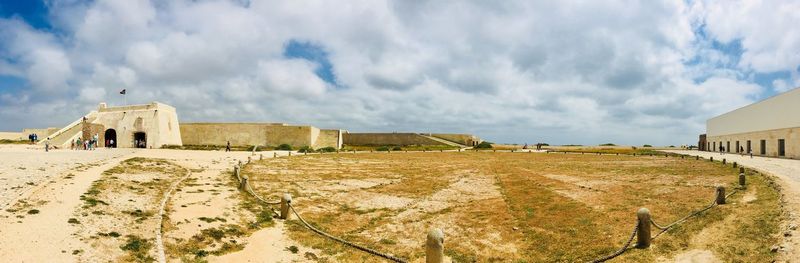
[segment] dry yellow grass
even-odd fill
[[[657,222],[668,223],[711,203],[715,184],[734,186],[737,170],[715,163],[670,157],[521,153],[448,153],[394,153],[313,155],[265,160],[250,165],[243,171],[250,177],[256,191],[275,199],[284,191],[292,194],[299,212],[319,228],[349,240],[412,260],[424,257],[423,245],[426,230],[432,227],[443,227],[446,237],[446,254],[459,262],[525,261],[540,262],[575,262],[586,261],[613,252],[627,239],[635,223],[635,211],[641,207],[649,208]],[[724,261],[766,262],[774,258],[767,248],[775,243],[779,217],[777,195],[760,176],[753,176],[748,190],[732,197],[734,204],[716,208],[676,228],[655,241],[653,248],[646,250],[634,250],[618,258],[624,262],[652,261],[667,258],[691,248],[709,250]],[[291,238],[327,253],[319,256],[336,261],[378,261],[378,259],[317,236],[294,221],[289,221]],[[702,234],[728,241],[724,247],[694,240],[707,226],[728,230]],[[737,202],[745,194],[753,195],[755,201]]]

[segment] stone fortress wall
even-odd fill
[[[479,137],[469,134],[452,134],[438,133],[434,133],[429,135],[438,138],[457,143],[462,145],[469,146],[477,146],[481,141]]]
[[[311,126],[293,125],[269,123],[181,123],[180,127],[183,144],[188,145],[225,145],[228,141],[235,146],[277,146],[283,144],[288,144],[296,148],[298,147],[309,146],[314,148],[333,147],[337,149],[341,147],[340,130],[324,130]]]
[[[420,145],[445,145],[444,143],[431,139],[415,133],[345,133],[343,136],[343,141],[344,145],[355,146],[397,146]]]
[[[68,147],[74,141],[79,138],[83,141],[87,140],[96,135],[98,139],[98,147],[106,147],[106,140],[114,140],[116,147],[133,148],[137,139],[145,141],[143,146],[149,148],[158,148],[164,145],[182,145],[176,110],[171,106],[156,102],[150,104],[109,107],[104,103],[100,104],[97,110],[91,112],[59,130],[51,134],[51,144],[60,147]]]
[[[27,134],[37,133],[42,143],[49,136],[51,145],[68,148],[72,142],[79,138],[83,141],[98,136],[98,147],[105,147],[107,143],[112,147],[132,148],[136,147],[157,148],[167,145],[208,145],[223,146],[230,142],[232,146],[278,146],[282,144],[288,144],[295,148],[307,146],[317,149],[328,147],[339,149],[345,144],[354,146],[419,145],[435,145],[472,146],[481,139],[468,134],[428,134],[404,133],[350,133],[337,129],[321,129],[308,125],[291,125],[280,123],[213,123],[209,122],[179,123],[175,108],[158,102],[154,102],[147,104],[110,107],[101,102],[97,109],[88,113],[62,128],[32,129],[24,129],[22,133],[14,132],[1,134],[7,137],[25,137],[20,139],[27,139]],[[144,145],[136,144],[143,141]],[[109,143],[114,139],[114,144]]]

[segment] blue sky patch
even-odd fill
[[[48,12],[46,4],[42,1],[36,0],[7,0],[0,2],[0,17],[7,18],[15,17],[15,16],[20,18],[33,27],[39,29],[49,29],[51,26],[48,20]]]
[[[332,69],[333,68],[328,58],[328,53],[324,50],[322,46],[306,41],[290,40],[286,45],[284,51],[283,56],[289,58],[301,58],[318,64],[320,66],[315,70],[315,74],[325,81],[333,85],[337,85]]]

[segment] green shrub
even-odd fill
[[[647,144],[645,144],[641,147],[652,147],[654,146]]]
[[[316,151],[311,147],[309,146],[304,146],[300,148],[299,147],[298,152],[303,153],[312,153]]]
[[[377,147],[376,150],[379,151],[388,151],[391,149],[387,146],[379,146],[381,147]]]
[[[474,147],[477,149],[491,149],[493,144],[487,141],[483,141],[485,142],[482,142],[476,146]]]
[[[600,146],[617,146],[615,144],[611,143],[607,143],[603,144],[600,144]]]
[[[396,146],[392,148],[392,151],[402,151],[402,148],[400,146]]]
[[[334,147],[329,147],[331,146],[327,147],[321,148],[316,151],[320,152],[335,152],[338,150]]]
[[[289,151],[293,150],[292,146],[288,144],[283,144],[279,145],[276,149],[276,150]]]

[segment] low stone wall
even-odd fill
[[[22,133],[25,140],[29,134],[37,134],[39,139],[40,140],[44,140],[50,135],[58,131],[60,129],[56,128],[44,128],[40,129],[36,128],[27,128],[22,130]]]
[[[441,142],[427,138],[418,134],[412,133],[343,133],[343,144],[353,146],[396,146],[419,145],[446,145]]]
[[[0,140],[27,140],[27,134],[25,134],[18,132],[0,132]]]

